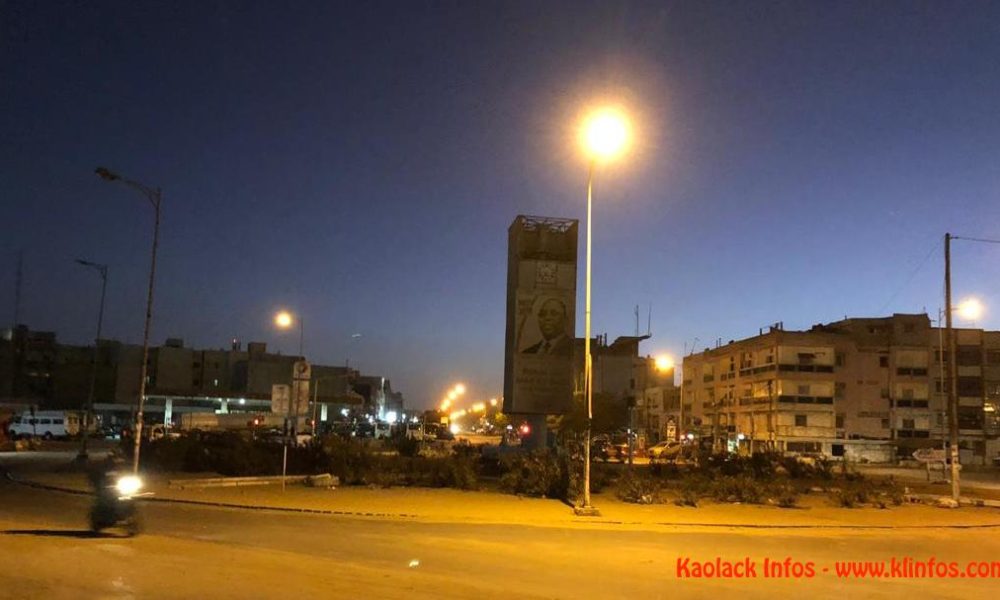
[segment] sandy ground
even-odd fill
[[[994,597],[996,579],[840,579],[828,571],[837,560],[883,560],[906,557],[952,561],[995,560],[1000,556],[1000,538],[995,527],[952,528],[946,524],[987,525],[1000,523],[1000,511],[989,509],[947,510],[913,506],[889,509],[838,509],[821,503],[802,510],[723,505],[690,508],[626,505],[602,495],[595,499],[606,515],[598,520],[574,518],[564,504],[554,501],[448,490],[358,489],[259,488],[174,491],[199,500],[269,503],[275,506],[301,506],[343,513],[383,513],[391,516],[353,516],[220,508],[178,503],[146,503],[142,508],[148,531],[138,538],[94,537],[83,530],[90,497],[40,489],[0,480],[0,598],[283,598],[291,596],[382,598],[768,598],[798,596],[813,598],[963,598]],[[814,578],[686,579],[677,576],[678,559],[793,560],[817,564]],[[50,482],[83,485],[77,474],[52,474]],[[737,522],[749,525],[809,526],[794,529],[719,525]],[[172,493],[154,480],[159,493]]]

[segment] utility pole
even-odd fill
[[[93,420],[93,409],[98,363],[98,359],[102,329],[108,271],[108,266],[80,259],[76,259],[77,264],[94,269],[101,275],[102,285],[94,347],[92,358],[91,372],[88,393],[86,410],[81,433],[81,442],[77,460],[82,462],[88,459],[87,443],[90,425]]]
[[[16,273],[15,286],[14,312],[11,330],[13,335],[20,321],[21,298],[21,294],[23,279],[23,249],[18,254]]]
[[[957,375],[956,342],[952,322],[951,268],[950,246],[952,237],[950,233],[946,233],[944,253],[945,259],[945,311],[946,329],[949,357],[948,396],[948,412],[950,436],[951,480],[952,499],[957,502],[960,494],[960,476],[959,453]]]
[[[146,393],[149,356],[149,341],[151,328],[157,253],[159,238],[162,198],[162,194],[159,188],[152,188],[136,181],[125,178],[103,167],[97,167],[94,172],[105,181],[118,181],[138,191],[145,196],[154,210],[154,226],[152,240],[152,247],[143,335],[143,348],[134,432],[133,465],[133,473],[137,475],[139,470],[139,465]]]

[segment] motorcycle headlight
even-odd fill
[[[123,496],[130,496],[136,493],[142,487],[142,483],[139,477],[129,475],[131,476],[124,476],[118,479],[115,487],[119,494]]]

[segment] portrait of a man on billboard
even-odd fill
[[[573,351],[573,336],[568,330],[569,320],[566,306],[563,300],[555,297],[543,297],[539,302],[535,317],[538,331],[542,337],[535,343],[523,348],[521,352],[525,354],[543,354],[559,356],[570,356]]]

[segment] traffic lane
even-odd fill
[[[710,588],[745,593],[793,591],[807,585],[811,595],[833,596],[840,585],[864,595],[883,590],[896,594],[931,589],[943,597],[965,597],[977,590],[990,591],[989,582],[942,580],[840,581],[831,575],[819,575],[806,583],[795,579],[717,580],[676,579],[677,560],[751,559],[794,560],[832,566],[835,560],[884,560],[905,555],[920,559],[934,556],[942,560],[983,560],[997,556],[1000,547],[988,530],[944,530],[849,533],[824,530],[761,533],[742,530],[678,530],[666,532],[430,523],[247,511],[164,504],[147,504],[144,509],[150,540],[163,540],[168,549],[178,540],[214,544],[222,548],[252,549],[314,558],[335,565],[363,566],[385,575],[413,568],[458,586],[474,580],[487,588],[497,586],[519,594],[563,597],[570,590],[582,597],[628,594],[662,598],[666,590],[694,592]],[[88,498],[7,485],[0,486],[0,504],[7,513],[11,508],[24,524],[42,522],[44,527],[77,531],[84,527]],[[57,546],[68,541],[52,535],[44,540]],[[187,558],[198,563],[196,554]]]

